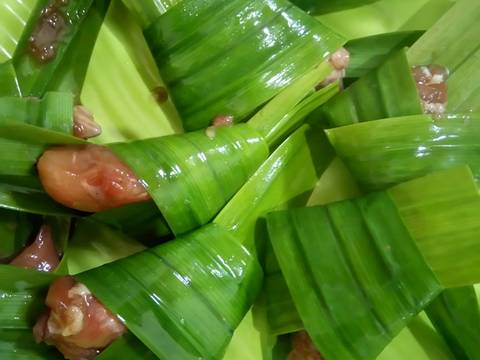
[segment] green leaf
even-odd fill
[[[67,134],[73,134],[73,97],[70,93],[58,92],[47,92],[42,99],[34,98],[6,97],[0,97],[0,124],[12,122],[24,123]]]
[[[141,251],[146,247],[122,233],[114,230],[104,225],[87,220],[79,220],[77,223],[64,257],[68,267],[69,274],[74,275],[100,266],[128,256]]]
[[[32,331],[30,330],[17,329],[13,330],[6,330],[0,329],[0,357],[4,359],[27,360],[60,360],[64,358],[53,348],[42,344],[38,344],[34,341]]]
[[[480,65],[480,41],[477,36],[480,30],[480,4],[474,0],[460,0],[408,50],[408,59],[411,64],[440,64],[447,67],[450,71],[450,76],[447,82],[449,95],[447,111],[460,113],[479,110],[480,91],[478,71],[476,71]]]
[[[448,289],[441,293],[428,307],[426,311],[438,332],[442,335],[448,344],[450,349],[457,359],[469,359],[474,360],[479,359],[478,347],[478,343],[480,339],[480,330],[478,326],[480,323],[480,315],[479,304],[473,286],[467,287]]]
[[[56,54],[52,60],[42,64],[27,51],[29,40],[42,14],[42,9],[49,5],[53,1],[49,0],[39,0],[33,10],[20,39],[13,58],[13,61],[21,91],[24,96],[36,96],[43,95],[47,88],[48,84],[61,63],[80,27],[87,15],[92,4],[93,0],[78,0],[67,4],[60,7],[61,14],[66,17],[67,26],[60,39]]]
[[[476,113],[466,115],[449,115],[444,117],[434,118],[424,115],[393,118],[366,122],[327,130],[327,134],[339,157],[343,160],[362,188],[369,190],[380,189],[427,174],[433,171],[450,168],[468,163],[477,179],[480,175],[480,164],[476,155],[480,133],[480,118]]]
[[[128,9],[132,12],[142,28],[146,28],[161,15],[167,11],[173,6],[182,0],[145,0],[141,1],[133,0],[122,0]]]
[[[235,329],[250,307],[258,292],[261,280],[261,270],[255,258],[227,231],[217,225],[208,225],[183,237],[129,257],[78,275],[77,279],[83,283],[111,310],[122,318],[129,330],[160,358],[192,359],[200,357],[208,359],[221,357]]]
[[[374,3],[353,9],[345,10],[322,15],[317,17],[322,22],[349,40],[396,31],[427,30],[455,3],[451,0],[381,0]]]
[[[330,54],[343,45],[344,41],[327,27],[284,0],[265,1],[255,0],[214,1],[208,0],[184,0],[156,20],[144,33],[150,48],[184,123],[185,129],[192,130],[207,127],[217,115],[233,115],[236,121],[245,120],[257,108],[262,105],[298,78],[317,65]],[[188,16],[193,10],[197,16]]]
[[[257,130],[262,134],[272,149],[280,143],[294,130],[299,127],[307,115],[327,101],[340,90],[339,89],[337,82],[315,92],[315,86],[331,73],[333,67],[327,62],[323,62],[294,82],[282,91],[271,100],[248,121],[248,125]]]
[[[324,171],[334,158],[332,150],[322,133],[316,128],[304,125],[295,132],[277,148],[248,181],[235,195],[213,221],[226,227],[237,234],[240,239],[245,239],[245,244],[250,250],[255,247],[253,243],[258,235],[258,220],[262,218],[270,211],[276,209],[282,209],[295,205],[300,206],[306,203],[316,183]],[[298,176],[301,172],[302,176]]]
[[[0,264],[0,289],[4,291],[19,291],[32,290],[46,287],[59,276],[51,273],[42,272],[30,269],[19,268],[13,266]]]
[[[20,186],[5,184],[0,184],[0,208],[42,215],[65,216],[69,216],[77,213],[60,205],[52,200],[44,191],[34,187],[28,186]]]
[[[0,64],[0,97],[7,96],[19,96],[21,95],[16,76],[15,70],[11,61],[7,61],[7,62]]]
[[[322,117],[328,122],[331,127],[337,127],[354,123],[399,116],[415,115],[423,113],[419,96],[404,50],[403,49],[390,55],[382,65],[365,75],[342,92],[336,95],[321,108]],[[403,101],[398,101],[399,97]]]
[[[437,172],[393,187],[389,192],[397,205],[400,213],[423,255],[435,273],[440,282],[446,287],[455,287],[475,284],[480,282],[480,242],[477,235],[480,231],[480,225],[476,215],[480,208],[480,196],[475,181],[469,168],[465,166]]]
[[[127,205],[117,208],[93,214],[88,218],[94,221],[99,222],[110,226],[117,229],[125,234],[148,244],[154,244],[172,234],[166,222],[154,202],[141,202]]]
[[[347,9],[361,6],[376,2],[377,0],[292,0],[292,3],[305,10],[313,14],[319,14],[339,11]]]
[[[410,319],[421,310],[440,292],[441,288],[402,221],[394,204],[386,193],[376,193],[357,200],[339,202],[323,207],[293,209],[269,214],[267,220],[271,241],[289,289],[306,329],[317,347],[326,359],[367,359],[376,357]]]
[[[35,163],[48,146],[63,144],[83,144],[84,141],[69,135],[24,123],[13,121],[1,121],[0,128],[0,161],[2,164],[0,171],[0,176],[11,176],[36,177]],[[55,120],[54,115],[50,118],[47,111],[47,119]]]
[[[257,132],[245,125],[238,125],[231,127],[223,127],[215,129],[215,135],[211,139],[203,130],[180,135],[174,135],[125,143],[116,143],[109,146],[121,159],[126,162],[143,182],[174,234],[183,233],[209,222],[261,164],[267,156],[268,152],[267,146]]]
[[[455,358],[449,351],[446,345],[430,323],[424,312],[410,321],[407,327],[402,330],[382,352],[377,358],[377,360],[402,360],[406,359],[425,360],[454,360]]]
[[[25,25],[29,18],[30,14],[38,0],[5,0],[0,3],[0,63],[6,61],[12,57]]]
[[[94,0],[92,5],[80,28],[77,33],[73,38],[58,67],[55,71],[53,76],[48,83],[48,89],[58,91],[69,92],[75,95],[76,102],[78,102],[85,79],[96,40],[101,27],[110,2],[109,0]]]
[[[379,34],[352,40],[346,43],[345,48],[350,52],[350,62],[346,70],[346,78],[359,78],[378,67],[385,61],[392,52],[412,45],[425,31],[399,31],[397,32],[392,32]]]
[[[21,250],[28,242],[31,238],[34,232],[34,220],[38,220],[36,218],[26,214],[14,211],[0,209],[0,261],[3,259],[10,258]]]
[[[116,360],[120,359],[139,360],[157,360],[158,358],[144,345],[131,333],[126,333],[111,344],[104,350],[94,359],[99,360]]]
[[[143,36],[141,30],[127,10],[120,1],[113,1],[109,9],[102,27],[99,33],[87,72],[81,95],[81,102],[95,114],[96,121],[102,125],[102,134],[91,141],[98,143],[108,143],[168,135],[182,131],[181,122],[171,100],[160,103],[155,100],[155,90],[163,86],[157,68]]]

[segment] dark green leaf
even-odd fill
[[[217,225],[208,225],[183,237],[129,257],[76,276],[109,308],[121,317],[131,332],[137,337],[160,358],[191,359],[215,359],[221,357],[234,331],[252,304],[258,293],[261,280],[261,270],[255,258],[227,231]]]
[[[350,86],[344,91],[335,96],[322,107],[322,117],[333,127],[347,125],[359,122],[381,119],[390,117],[411,115],[423,113],[417,89],[404,51],[403,49],[390,55],[384,63],[361,78]]]
[[[10,61],[0,64],[0,96],[19,96],[21,95],[16,76],[15,70],[11,61]]]
[[[267,157],[268,149],[260,135],[246,124],[214,129],[215,135],[209,138],[204,130],[180,135],[175,135],[124,143],[111,144],[110,148],[133,169],[137,176],[141,178],[169,226],[174,234],[184,233],[210,221],[254,172]]]
[[[444,338],[450,349],[455,355],[456,359],[475,360],[480,359],[478,348],[480,340],[480,316],[479,303],[475,294],[474,288],[471,286],[460,288],[448,289],[443,292],[430,304],[426,310],[427,314],[437,330]]]
[[[303,9],[312,13],[313,14],[319,14],[339,11],[351,8],[353,8],[377,2],[379,0],[292,0],[292,3]]]
[[[84,0],[70,1],[65,5],[60,5],[60,14],[64,17],[67,24],[66,29],[60,36],[57,49],[54,58],[44,64],[40,62],[28,52],[29,40],[42,15],[42,10],[49,5],[54,3],[54,0],[39,0],[36,5],[24,29],[13,58],[13,61],[21,91],[24,96],[41,96],[47,89],[49,83],[60,65],[72,42],[79,30],[94,0]]]
[[[207,127],[217,115],[233,115],[236,121],[241,121],[295,80],[320,63],[330,54],[343,45],[344,41],[331,30],[284,0],[265,1],[255,0],[214,1],[210,0],[184,0],[155,21],[145,32],[146,39],[183,120],[185,129],[192,130]],[[197,16],[189,16],[193,11]]]
[[[478,114],[452,115],[439,118],[432,118],[426,115],[393,118],[356,124],[328,130],[327,134],[338,155],[343,160],[358,182],[365,190],[382,189],[395,184],[424,175],[436,170],[446,169],[466,164],[470,166],[475,177],[480,178],[480,157],[478,156],[480,131],[480,118]]]
[[[350,62],[347,68],[346,75],[347,78],[359,78],[381,65],[388,57],[392,52],[412,45],[425,31],[397,31],[399,32],[384,33],[376,35],[355,39],[348,42],[345,47],[350,53]]]
[[[441,288],[404,225],[392,200],[384,193],[377,193],[357,200],[338,202],[325,207],[306,208],[272,213],[267,217],[270,237],[283,274],[306,329],[317,347],[326,359],[364,359],[375,358],[412,317],[425,307],[439,292]]]

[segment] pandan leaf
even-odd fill
[[[474,360],[479,358],[478,350],[478,342],[480,339],[480,330],[478,326],[480,322],[480,316],[479,303],[474,290],[473,286],[458,288],[448,289],[441,293],[429,306],[426,311],[430,319],[439,333],[442,335],[448,344],[450,349],[457,359],[470,359]]]
[[[77,279],[88,286],[97,297],[111,310],[122,318],[129,330],[160,358],[192,359],[202,357],[207,359],[220,358],[223,354],[233,332],[250,307],[258,292],[261,278],[261,270],[254,257],[227,231],[217,225],[208,225],[181,238],[79,275]]]
[[[11,61],[0,64],[0,96],[20,96],[21,94],[19,86],[17,80],[15,70]]]
[[[401,49],[412,45],[425,31],[417,30],[419,31],[403,31],[391,32],[354,39],[346,43],[345,48],[350,52],[350,61],[346,71],[346,78],[360,78],[376,68],[382,65],[391,53]]]
[[[145,184],[147,189],[157,205],[166,221],[174,234],[184,233],[206,223],[213,218],[216,214],[254,172],[268,155],[267,147],[262,138],[247,125],[238,125],[231,127],[217,128],[213,137],[208,137],[204,130],[185,134],[135,141],[136,142],[111,144],[110,148],[123,160],[127,163]]]
[[[460,0],[432,26],[408,51],[408,58],[411,65],[432,64],[439,64],[447,67],[450,71],[450,76],[447,82],[449,95],[447,111],[452,112],[466,112],[479,110],[480,91],[478,74],[476,70],[480,64],[480,41],[477,35],[480,30],[480,4],[474,0]]]
[[[414,115],[423,113],[419,96],[404,49],[392,53],[384,63],[361,78],[322,106],[321,114],[331,127],[347,125],[360,122],[399,116]]]
[[[340,202],[323,207],[303,208],[271,213],[267,218],[270,237],[281,268],[302,320],[313,341],[326,359],[363,359],[376,357],[409,320],[421,310],[440,292],[441,288],[433,273],[426,263],[401,219],[395,205],[386,193],[377,193],[357,200]]]
[[[480,133],[480,120],[477,114],[451,115],[433,118],[426,115],[393,118],[367,122],[327,130],[327,134],[338,155],[343,160],[362,188],[369,190],[374,189],[383,189],[389,186],[421,176],[436,170],[446,169],[466,164],[470,166],[475,177],[480,177],[480,166],[476,153],[478,144],[477,140]]]
[[[236,121],[241,121],[295,80],[320,63],[330,54],[343,45],[344,41],[336,34],[286,1],[280,0],[266,2],[257,0],[214,1],[208,0],[185,0],[176,5],[150,25],[144,32],[150,48],[184,123],[185,129],[192,130],[207,127],[217,115],[232,115]],[[196,17],[187,15],[195,11]]]

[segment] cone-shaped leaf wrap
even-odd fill
[[[232,115],[237,122],[245,119],[257,108],[310,69],[319,64],[330,54],[342,46],[345,41],[330,29],[286,0],[183,0],[156,20],[144,32],[157,64],[183,120],[185,129],[194,130],[208,126],[217,115]]]
[[[417,247],[402,221],[395,205],[386,193],[377,193],[360,199],[335,203],[324,207],[304,208],[271,213],[267,218],[267,222],[271,241],[289,289],[306,329],[317,347],[326,360],[335,359],[374,359],[392,339],[396,336],[409,320],[421,310],[441,291],[441,287]]]
[[[211,224],[178,239],[76,276],[83,283],[112,311],[121,317],[130,331],[161,359],[220,359],[234,331],[252,304],[258,292],[261,281],[261,269],[255,258],[231,234],[222,227]]]
[[[141,178],[171,229],[176,234],[184,233],[200,226],[211,220],[268,156],[268,148],[261,137],[246,124],[216,128],[214,138],[208,136],[204,130],[180,135],[175,135],[110,145],[111,149],[133,169],[137,176]]]

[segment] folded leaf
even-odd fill
[[[0,208],[42,215],[67,216],[78,214],[70,209],[63,207],[51,199],[44,191],[39,188],[40,185],[34,186],[29,185],[25,186],[19,186],[7,184],[0,184]],[[7,181],[11,183],[12,179]]]
[[[448,112],[466,112],[479,110],[480,90],[478,73],[477,69],[480,64],[480,40],[477,36],[480,30],[480,4],[474,0],[460,0],[446,13],[409,49],[407,54],[409,61],[412,65],[423,64],[439,64],[447,67],[450,71],[450,76],[447,83],[449,96],[447,108]]]
[[[480,208],[480,196],[475,181],[469,168],[464,166],[457,168],[437,172],[396,186],[388,190],[398,207],[401,215],[406,225],[415,239],[420,250],[442,284],[447,287],[455,287],[475,284],[480,282],[480,242],[477,235],[480,231],[480,227],[476,215]]]
[[[0,97],[0,124],[12,122],[16,122],[33,125],[39,127],[67,134],[73,134],[73,108],[74,106],[73,97],[70,93],[58,92],[48,92],[40,99],[28,97],[29,98],[11,97]]]
[[[209,0],[184,0],[156,20],[144,32],[157,64],[183,120],[185,129],[192,130],[207,127],[217,115],[233,115],[236,122],[244,120],[257,108],[262,105],[288,85],[324,60],[330,54],[342,46],[344,41],[335,33],[285,0],[276,0],[267,2],[256,0],[215,1]],[[197,16],[189,16],[193,11]]]
[[[111,344],[96,357],[96,360],[116,360],[120,359],[139,360],[157,360],[158,358],[133,335],[130,333],[126,333]]]
[[[136,19],[143,28],[145,28],[158,18],[161,15],[167,11],[173,6],[182,0],[145,0],[141,1],[133,0],[123,0],[123,2],[127,7],[135,16]]]
[[[448,289],[441,293],[428,307],[426,311],[430,319],[439,333],[443,336],[450,349],[457,359],[479,359],[478,346],[480,338],[480,330],[478,326],[480,322],[480,314],[479,303],[475,294],[474,288],[471,286],[462,288]]]
[[[64,57],[87,15],[92,4],[93,0],[83,0],[73,1],[53,7],[59,19],[57,26],[54,30],[60,33],[59,37],[48,51],[54,52],[50,55],[46,55],[47,59],[39,59],[43,54],[32,55],[29,49],[31,38],[39,28],[41,30],[42,23],[46,23],[47,16],[41,11],[46,7],[55,3],[53,0],[39,0],[33,10],[20,39],[13,58],[13,62],[21,90],[24,96],[38,96],[43,94],[47,88],[48,84],[59,67]],[[63,25],[63,31],[59,30]],[[39,43],[39,47],[45,45]],[[44,50],[37,50],[41,52]]]
[[[37,0],[5,0],[0,3],[0,63],[8,60],[12,57],[26,22],[27,22],[31,12],[35,6]]]
[[[154,202],[144,202],[140,203],[136,203],[105,211],[96,213],[88,218],[93,221],[108,225],[119,230],[125,234],[143,242],[147,244],[156,244],[160,239],[164,239],[171,236],[171,231],[163,217]]]
[[[427,174],[436,170],[446,169],[465,164],[470,166],[475,177],[480,177],[480,164],[476,155],[480,133],[480,118],[476,113],[466,115],[451,115],[433,118],[425,115],[393,118],[368,122],[327,130],[327,134],[338,155],[345,163],[360,185],[366,190],[380,189]]]
[[[19,329],[11,330],[5,329],[7,330],[0,329],[0,357],[6,359],[11,359],[11,358],[23,360],[60,360],[64,358],[54,349],[43,344],[38,344],[34,341],[32,331],[30,330]]]
[[[29,241],[34,231],[34,227],[33,222],[39,219],[23,213],[0,209],[0,260],[10,258],[21,250]]]
[[[270,238],[289,289],[306,329],[317,347],[326,359],[367,359],[376,357],[401,329],[440,292],[441,288],[433,273],[426,263],[401,219],[395,205],[386,193],[377,193],[357,200],[340,202],[323,207],[303,208],[271,213],[267,218]]]
[[[291,2],[299,7],[314,14],[319,14],[333,12],[357,7],[376,2],[377,0],[294,0]]]
[[[137,176],[141,178],[169,226],[174,234],[184,233],[210,221],[216,214],[255,171],[268,155],[267,146],[258,133],[246,125],[237,125],[232,127],[223,127],[215,129],[215,134],[212,138],[202,131],[123,143],[110,144],[110,148],[133,169]]]
[[[157,68],[140,29],[121,1],[112,1],[109,9],[97,38],[86,76],[85,82],[82,88],[81,101],[93,114],[102,127],[102,135],[91,140],[96,143],[107,143],[140,139],[168,135],[182,131],[181,122],[170,99],[158,98],[157,92],[165,91],[164,85],[160,78]]]
[[[393,52],[412,45],[425,31],[418,31],[401,31],[384,33],[356,39],[350,41],[344,46],[350,52],[350,62],[346,70],[346,78],[359,78],[381,65],[387,58]]]
[[[423,113],[419,96],[404,49],[390,55],[384,63],[361,78],[322,106],[322,117],[333,127],[347,125],[360,122],[399,116],[415,115]]]
[[[48,83],[48,91],[58,91],[69,92],[75,95],[76,102],[78,103],[89,66],[94,46],[96,46],[96,40],[105,17],[110,0],[94,0],[91,7],[80,28],[72,40],[59,65],[56,69],[53,76]]]
[[[19,96],[21,95],[16,76],[15,70],[11,61],[10,61],[0,64],[0,96]]]
[[[317,16],[322,22],[349,40],[355,39],[363,37],[399,31],[408,31],[427,30],[455,3],[450,0],[381,0],[374,3],[360,7],[347,10],[329,13]]]
[[[16,121],[1,121],[0,128],[0,161],[2,164],[0,171],[0,176],[36,177],[36,173],[35,164],[37,160],[47,147],[60,144],[83,144],[84,141],[69,135],[47,129]],[[66,118],[60,113],[68,108],[58,107],[60,125],[63,129],[63,122]],[[46,112],[45,118],[52,121],[51,126],[55,126],[56,114],[52,111],[52,117]],[[40,116],[39,121],[44,121]],[[25,116],[29,116],[26,112]]]
[[[250,307],[259,290],[261,278],[261,270],[254,257],[227,231],[217,225],[208,225],[183,237],[132,256],[84,273],[77,275],[77,279],[88,286],[97,297],[111,310],[122,318],[129,330],[160,358],[193,359],[197,358],[214,359],[221,357],[235,329]]]
[[[144,246],[133,239],[120,232],[98,223],[85,219],[76,222],[75,229],[70,240],[64,256],[70,274],[74,275],[126,257],[146,249]]]
[[[235,195],[213,221],[223,226],[238,234],[238,237],[247,241],[246,246],[250,249],[255,249],[255,243],[261,244],[262,237],[259,233],[259,219],[263,219],[268,212],[277,209],[284,209],[290,206],[302,206],[306,203],[318,180],[333,159],[334,155],[331,148],[323,135],[317,128],[304,125],[295,132],[277,148],[248,181]]]

